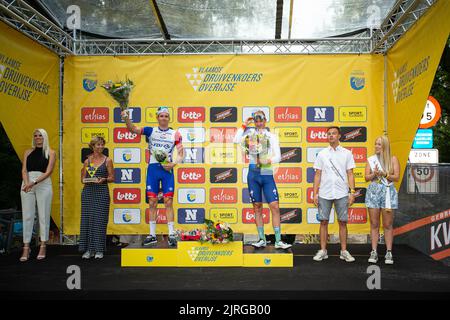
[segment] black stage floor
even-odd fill
[[[370,274],[367,274],[369,245],[349,245],[349,250],[356,259],[355,263],[346,263],[338,258],[339,245],[330,245],[328,249],[329,259],[322,262],[313,262],[312,257],[319,245],[295,245],[293,249],[294,255],[294,268],[120,268],[120,248],[109,248],[103,260],[82,260],[76,246],[48,246],[48,258],[44,261],[36,261],[37,249],[32,254],[32,259],[25,263],[18,262],[19,252],[0,257],[0,296],[12,298],[32,298],[36,299],[55,298],[67,299],[76,298],[84,299],[97,298],[128,299],[294,299],[321,299],[325,298],[350,299],[370,298],[391,299],[415,298],[450,299],[450,268],[406,246],[394,246],[395,265],[386,266],[382,258],[378,264],[381,270],[381,290],[369,290],[366,283]],[[69,276],[66,272],[69,265],[78,265],[81,271],[81,290],[68,290],[66,283]]]

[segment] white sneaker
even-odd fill
[[[90,251],[86,251],[82,256],[82,259],[91,259],[89,258],[93,257],[93,255]]]
[[[275,248],[278,249],[288,249],[292,247],[292,245],[290,244],[288,244],[282,241],[280,241],[275,243]]]
[[[97,252],[95,255],[95,259],[102,259],[104,256],[105,255],[101,252]]]
[[[390,264],[390,265],[394,264],[393,256],[391,251],[387,251],[386,255],[385,256],[385,264]]]
[[[378,262],[378,255],[376,251],[374,250],[372,250],[370,254],[370,256],[368,260],[369,263],[374,263],[374,264]]]
[[[340,258],[341,260],[345,260],[347,262],[354,262],[355,260],[355,258],[351,256],[351,254],[346,250],[340,252]]]
[[[261,239],[258,242],[254,243],[252,243],[252,247],[253,246],[257,248],[261,248],[266,246],[266,241],[265,241]]]
[[[321,261],[327,259],[328,259],[327,250],[319,250],[313,258],[313,260],[317,261]]]

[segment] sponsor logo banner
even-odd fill
[[[307,223],[310,224],[320,224],[320,222],[318,219],[318,209],[316,208],[308,208],[307,211]],[[329,220],[329,224],[333,224],[335,221],[335,213],[334,206],[331,210]]]
[[[301,183],[302,181],[302,174],[301,168],[297,167],[287,168],[283,167],[279,167],[275,170],[274,175],[274,179],[276,183]]]
[[[92,154],[92,150],[89,149],[91,148],[82,148],[81,151],[81,162],[84,163],[88,156]],[[104,147],[103,154],[108,157],[109,155],[109,149]]]
[[[165,210],[165,208],[157,208],[156,221],[157,224],[167,224],[167,218]],[[145,223],[148,224],[149,224],[150,218],[150,211],[148,207],[145,211]]]
[[[307,162],[312,163],[314,163],[316,161],[318,153],[325,148],[307,148]]]
[[[134,123],[140,123],[141,121],[141,108],[139,107],[134,107],[130,106],[127,111],[129,117],[133,122]],[[125,123],[125,122],[121,117],[121,109],[120,107],[116,107],[115,109],[114,107],[114,122],[117,123]]]
[[[178,130],[182,136],[182,138],[183,144],[196,143],[201,143],[205,142],[205,128],[179,128]]]
[[[141,192],[140,188],[114,188],[113,191],[113,203],[116,204],[133,204],[140,203],[141,201]]]
[[[311,203],[310,204],[314,203],[313,198],[313,189],[312,187],[308,187],[306,193],[307,191],[307,203]]]
[[[367,107],[365,106],[347,106],[343,107],[339,107],[339,121],[344,122],[366,122],[367,120]]]
[[[307,121],[310,122],[333,122],[334,120],[334,109],[333,107],[325,106],[310,106],[312,107],[307,107]]]
[[[210,161],[208,162],[215,164],[225,164],[236,163],[237,161],[237,152],[235,148],[233,147],[213,147],[215,148],[211,148],[210,157]]]
[[[341,127],[341,137],[340,141],[343,142],[366,142],[367,140],[367,128],[365,127]]]
[[[307,167],[307,183],[313,183],[314,181],[315,172],[314,168],[309,167],[308,169]]]
[[[114,219],[114,224],[140,224],[141,222],[141,213],[140,209],[134,209],[136,208],[128,209],[129,208],[125,209],[120,208],[118,209],[114,209],[113,215]]]
[[[158,123],[157,116],[157,111],[159,107],[149,107],[145,109],[145,122],[148,123]],[[167,107],[169,111],[169,116],[170,118],[169,123],[172,123],[174,118],[173,112],[173,108],[171,107]]]
[[[354,70],[350,75],[350,85],[352,89],[357,91],[362,90],[365,86],[365,76],[363,71],[361,70]]]
[[[214,221],[221,221],[232,224],[236,224],[238,221],[238,210],[234,208],[212,208],[214,209],[210,209],[210,219]]]
[[[219,203],[237,203],[237,196],[238,192],[236,188],[210,188],[210,203],[216,204]]]
[[[301,203],[301,189],[299,188],[278,188],[279,198],[280,203],[289,203],[289,204],[293,203],[297,204]]]
[[[141,162],[141,153],[140,148],[115,148],[114,151],[114,163],[124,164],[127,163],[133,164],[137,164]]]
[[[275,115],[275,121],[278,122],[301,122],[302,118],[302,111],[301,107],[287,107],[277,106],[279,107],[275,107],[274,111]]]
[[[211,168],[210,171],[210,182],[213,183],[236,183],[237,181],[237,169],[235,168]]]
[[[302,159],[302,149],[297,147],[281,147],[281,159],[280,163],[301,163]]]
[[[214,123],[221,122],[237,122],[237,108],[235,107],[214,107],[210,108],[210,122]]]
[[[178,202],[181,204],[201,204],[205,203],[205,189],[201,188],[179,188],[178,191]]]
[[[191,184],[203,184],[205,181],[205,169],[203,168],[179,168],[177,172],[178,183]]]
[[[205,108],[203,107],[179,107],[178,110],[178,122],[183,123],[205,122],[206,115]]]
[[[365,147],[350,147],[346,148],[348,149],[352,152],[354,159],[355,162],[358,163],[363,163],[367,162],[367,148]]]
[[[307,142],[317,142],[326,143],[328,142],[327,135],[327,127],[308,127],[307,130]]]
[[[284,224],[288,224],[301,223],[302,221],[302,210],[299,208],[280,208],[280,222]]]
[[[348,224],[363,224],[367,223],[367,209],[365,208],[349,208],[348,211]]]
[[[109,121],[109,108],[105,107],[85,107],[81,109],[81,122],[84,123],[108,123]]]
[[[139,143],[141,140],[141,135],[136,134],[129,131],[128,129],[124,128],[114,128],[113,133],[113,139],[114,143]]]
[[[301,141],[301,128],[285,127],[287,128],[276,128],[276,134],[279,138],[279,142],[282,143],[300,143]]]
[[[81,131],[81,142],[84,144],[89,144],[92,139],[97,136],[103,137],[108,144],[109,140],[109,129],[107,128],[82,128]]]
[[[114,178],[115,179],[114,183],[119,184],[139,184],[141,181],[141,172],[140,168],[115,168],[114,171],[115,171]]]
[[[354,195],[355,199],[355,203],[357,203],[364,204],[365,202],[366,188],[362,188],[356,187],[355,189],[355,193]]]
[[[255,216],[253,208],[244,208],[242,211],[242,223],[247,224],[254,224],[255,222]],[[269,224],[270,220],[270,212],[268,208],[264,208],[262,209],[263,223],[265,224]]]
[[[177,222],[180,224],[203,224],[205,219],[205,209],[201,208],[181,208],[179,209],[178,210],[178,218]]]
[[[184,147],[185,156],[183,162],[186,163],[204,163],[204,148],[192,148],[186,147],[185,149]]]
[[[210,142],[213,143],[233,143],[235,135],[236,135],[237,128],[227,127],[221,127],[219,128],[210,128]]]
[[[362,184],[366,183],[365,180],[364,175],[365,177],[365,168],[363,167],[357,167],[353,169],[355,181],[356,184]]]
[[[252,117],[252,114],[257,111],[262,110],[264,113],[267,119],[267,122],[271,121],[270,120],[270,111],[269,107],[260,107],[256,106],[254,107],[244,107],[243,109],[243,113],[242,122],[244,122],[250,117]]]

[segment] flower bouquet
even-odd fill
[[[259,163],[259,159],[264,159],[268,157],[270,146],[270,141],[267,135],[254,131],[253,133],[247,135],[242,139],[241,146],[245,153],[249,155],[256,156],[257,162],[257,167],[261,167],[264,166]]]
[[[205,233],[200,242],[209,242],[213,244],[226,243],[233,241],[233,231],[227,223],[222,223],[220,222],[216,223],[211,220],[205,219],[205,223],[207,228]]]
[[[200,241],[202,237],[202,232],[200,229],[196,229],[191,231],[177,230],[177,236],[179,241]]]
[[[135,84],[129,79],[127,77],[125,81],[118,81],[114,82],[110,80],[105,83],[101,85],[110,95],[114,100],[118,102],[122,111],[128,109],[129,96],[131,91]]]
[[[153,149],[152,152],[155,158],[159,163],[163,164],[167,164],[168,162],[168,155],[166,151],[162,149]]]

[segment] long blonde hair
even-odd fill
[[[39,132],[42,135],[43,139],[43,153],[46,159],[49,159],[50,148],[49,144],[49,140],[48,135],[45,129],[40,128],[33,131],[32,146],[34,148],[36,147],[34,138],[34,134],[35,132]]]
[[[383,168],[388,174],[391,174],[393,169],[392,166],[392,159],[390,147],[390,143],[388,138],[385,134],[381,136],[377,137],[375,141],[379,139],[381,140],[381,146],[382,148],[380,156],[380,161]]]

